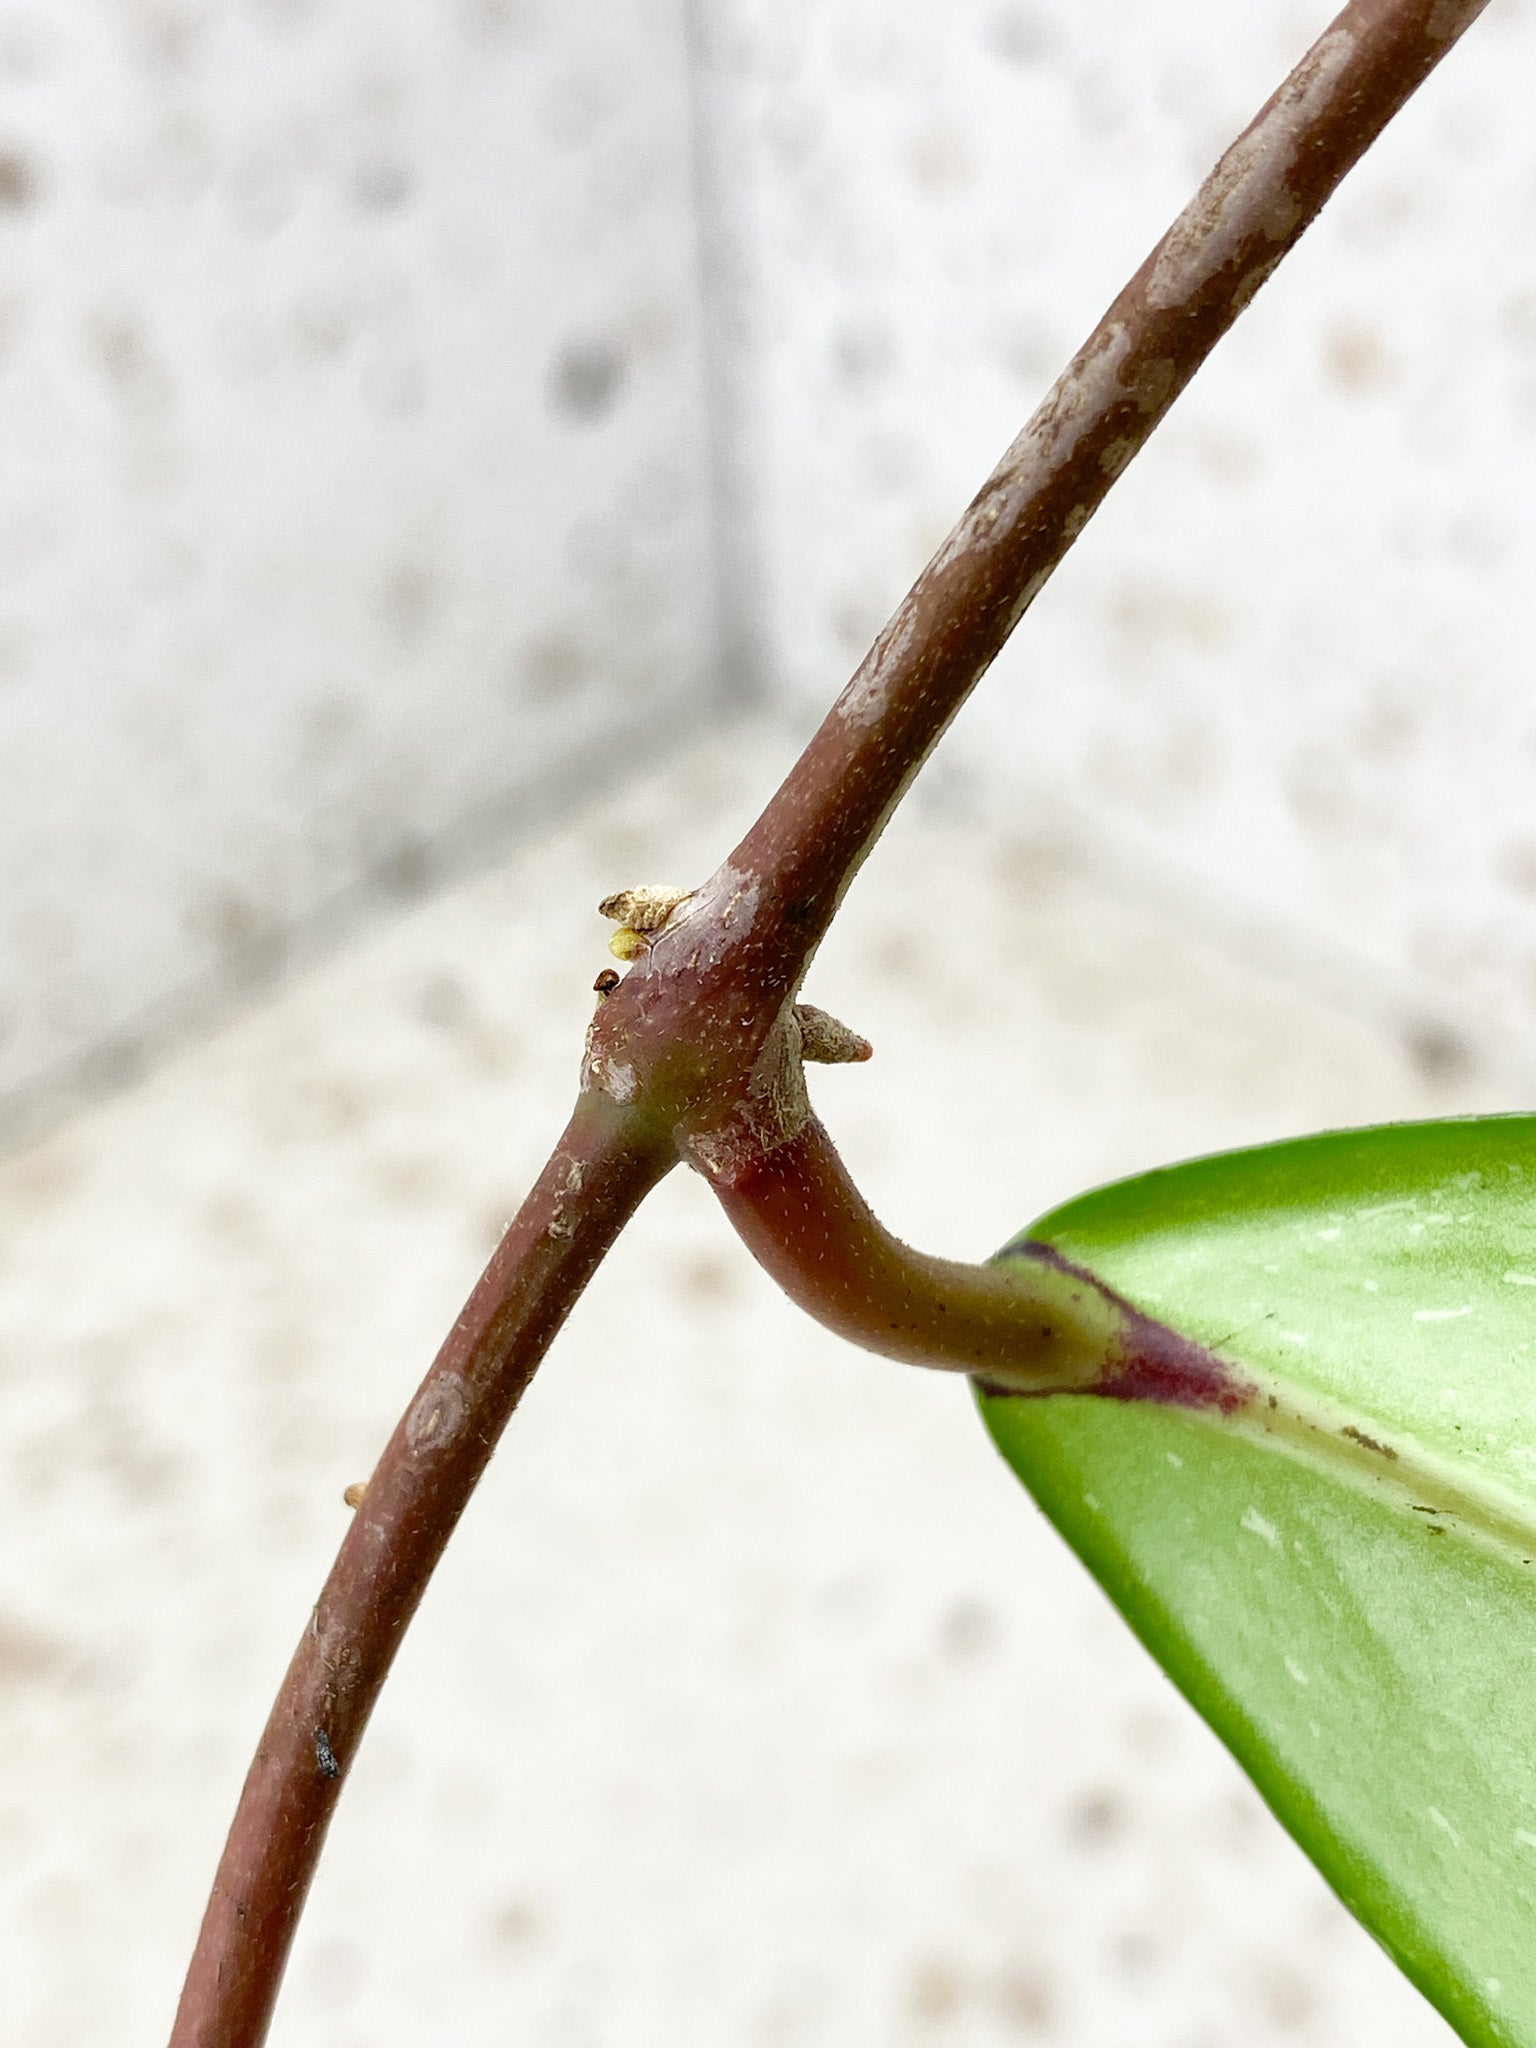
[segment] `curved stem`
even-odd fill
[[[1189,380],[1374,139],[1486,5],[1488,0],[1351,0],[1225,155],[1112,305],[910,591],[768,805],[725,863],[653,935],[595,1024],[588,1077],[620,1100],[647,1099],[675,1123],[706,1172],[791,1137],[803,1118],[774,1039],[841,898],[918,769],[1088,520]]]
[[[765,971],[796,987],[839,901],[914,775],[1104,497],[1199,367],[1376,137],[1485,6],[1488,0],[1351,0],[1229,150],[1114,302],[904,599],[777,793],[729,859],[729,871],[762,891],[757,930]]]
[[[290,1942],[337,1795],[394,1652],[465,1502],[544,1350],[625,1220],[682,1150],[709,1174],[739,1231],[799,1302],[846,1335],[888,1355],[974,1371],[1026,1392],[1064,1386],[1228,1406],[1235,1394],[1218,1361],[1175,1354],[1128,1304],[1044,1255],[991,1270],[924,1258],[886,1234],[857,1195],[805,1101],[790,1004],[843,892],[926,756],[1088,519],[1193,373],[1378,133],[1485,5],[1487,0],[1350,0],[1130,281],[916,584],[766,810],[715,877],[662,928],[593,1021],[583,1095],[565,1137],[491,1263],[384,1455],[288,1673],[243,1791],[176,2021],[172,2048],[255,2048],[264,2038]]]
[[[897,1361],[976,1375],[993,1391],[1020,1394],[1080,1392],[1231,1411],[1247,1404],[1255,1390],[1216,1355],[1148,1317],[1092,1275],[1039,1245],[1010,1248],[1010,1256],[985,1266],[936,1258],[907,1247],[880,1224],[855,1186],[824,1128],[813,1118],[796,1137],[714,1190],[725,1212],[752,1254],[795,1302],[840,1336]]]
[[[337,1798],[398,1645],[457,1520],[542,1356],[604,1254],[645,1195],[674,1162],[674,1153],[595,1096],[582,1097],[563,1138],[503,1240],[381,1457],[289,1668],[251,1765],[213,1886],[171,2037],[171,2048],[256,2048],[265,2038],[287,1958]]]

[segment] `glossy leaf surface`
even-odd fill
[[[999,1257],[1044,1244],[1228,1363],[1246,1395],[1233,1414],[1087,1396],[981,1397],[996,1444],[1175,1681],[1229,1744],[1275,1810],[1345,1900],[1470,2043],[1536,2044],[1536,1117],[1498,1117],[1334,1133],[1175,1167],[1092,1193],[1051,1213]]]

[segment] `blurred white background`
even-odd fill
[[[0,728],[13,794],[0,823],[0,1083],[13,1111],[132,1057],[217,996],[347,922],[369,893],[416,886],[453,845],[476,845],[695,700],[710,684],[715,640],[709,463],[683,25],[668,0],[566,0],[542,13],[511,0],[216,4],[208,0],[69,1],[0,13],[0,425],[10,457],[0,483]]]
[[[696,881],[728,849],[907,582],[1124,277],[1327,16],[1290,0],[778,6],[661,0],[264,0],[65,4],[0,12],[0,705],[10,799],[0,822],[0,1371],[0,1835],[8,2041],[39,2048],[162,2035],[245,1759],[360,1479],[564,1117],[603,938],[595,897],[631,880]],[[852,1355],[794,1315],[739,1255],[698,1184],[673,1176],[584,1303],[498,1457],[401,1662],[344,1803],[273,2040],[279,2044],[1068,2042],[1079,2048],[1445,2043],[1448,2034],[1344,1915],[998,1466],[959,1388]],[[1518,82],[1536,56],[1536,9],[1498,0],[1211,363],[1043,596],[856,889],[810,991],[877,1042],[873,1066],[820,1077],[816,1094],[877,1208],[916,1243],[975,1257],[1077,1187],[1169,1157],[1321,1124],[1516,1101],[1536,1054],[1536,707],[1527,681],[1536,383],[1536,154]]]

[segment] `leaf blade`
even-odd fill
[[[1524,1525],[1536,1530],[1536,1294],[1505,1274],[1536,1267],[1536,1117],[1452,1121],[1339,1133],[1173,1168],[1082,1197],[1043,1220],[1030,1235],[1252,1377],[1260,1395],[1235,1415],[1081,1396],[979,1397],[997,1445],[1170,1674],[1233,1749],[1277,1813],[1355,1911],[1469,2042],[1536,2048],[1536,1740],[1536,1572]],[[1330,1427],[1269,1438],[1265,1404],[1276,1387],[1282,1410],[1328,1417]],[[1444,1484],[1435,1515],[1412,1496],[1427,1478]]]

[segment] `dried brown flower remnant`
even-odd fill
[[[615,957],[627,962],[634,959],[645,950],[650,936],[664,927],[675,908],[693,892],[683,889],[647,885],[617,891],[604,898],[599,905],[599,914],[617,921],[621,928],[610,938],[609,949]]]
[[[678,905],[694,891],[670,887],[641,886],[613,892],[598,905],[599,914],[635,931],[648,934],[660,930]]]

